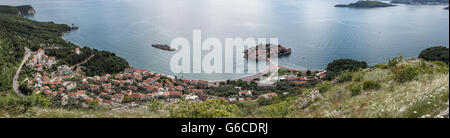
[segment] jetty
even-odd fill
[[[283,46],[280,45],[276,46],[272,44],[265,44],[265,51],[261,50],[258,49],[264,47],[264,44],[259,44],[258,46],[252,47],[244,51],[244,58],[247,59],[257,60],[257,61],[262,57],[259,57],[259,54],[265,54],[266,60],[272,58],[270,57],[275,55],[276,54],[272,54],[276,51],[278,51],[276,55],[277,57],[289,55],[291,54],[291,48],[287,48]]]

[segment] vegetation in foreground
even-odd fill
[[[36,95],[26,97],[18,96],[12,92],[8,92],[2,95],[0,102],[0,117],[7,117],[129,117],[162,117],[217,118],[250,117],[286,118],[295,117],[312,117],[351,118],[355,117],[370,118],[388,117],[399,118],[434,117],[444,110],[448,108],[449,86],[449,66],[441,61],[428,61],[413,58],[407,59],[394,58],[395,64],[389,62],[354,71],[343,71],[332,80],[320,82],[313,88],[303,88],[300,95],[280,99],[249,101],[230,103],[220,100],[195,101],[181,99],[175,102],[167,102],[160,100],[151,100],[145,106],[127,107],[104,106],[96,105],[89,108],[81,108],[53,106],[49,99]]]

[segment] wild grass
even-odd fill
[[[369,117],[374,118],[386,117],[391,118],[400,118],[433,117],[449,107],[446,103],[449,99],[449,81],[448,66],[427,62],[426,64],[434,66],[428,71],[421,71],[421,73],[414,75],[414,79],[407,81],[395,81],[395,73],[388,69],[376,68],[372,71],[364,73],[361,80],[363,82],[379,83],[379,89],[364,89],[357,95],[352,92],[354,86],[361,85],[360,81],[354,81],[342,83],[338,85],[334,85],[324,94],[322,99],[310,105],[309,110],[302,110],[298,117],[324,117],[365,118]],[[417,69],[422,61],[416,60],[412,60],[396,66],[402,66],[407,65]],[[353,74],[362,74],[360,71]]]

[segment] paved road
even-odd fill
[[[23,66],[29,57],[30,57],[31,53],[29,49],[25,48],[25,54],[24,58],[16,72],[16,73],[13,79],[13,88],[16,93],[20,95],[25,95],[21,93],[19,89],[18,91],[18,83],[17,81],[19,77],[19,75]]]

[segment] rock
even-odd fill
[[[69,96],[65,95],[63,96],[62,96],[61,100],[61,104],[64,105],[66,105],[68,101],[68,97]]]
[[[157,44],[153,44],[152,46],[159,49],[170,51],[174,51],[177,49],[172,48],[168,45]]]
[[[436,116],[436,118],[449,118],[449,110],[447,107],[447,110],[443,112]]]
[[[318,90],[313,90],[308,96],[313,99],[315,99],[321,96],[320,91]]]

